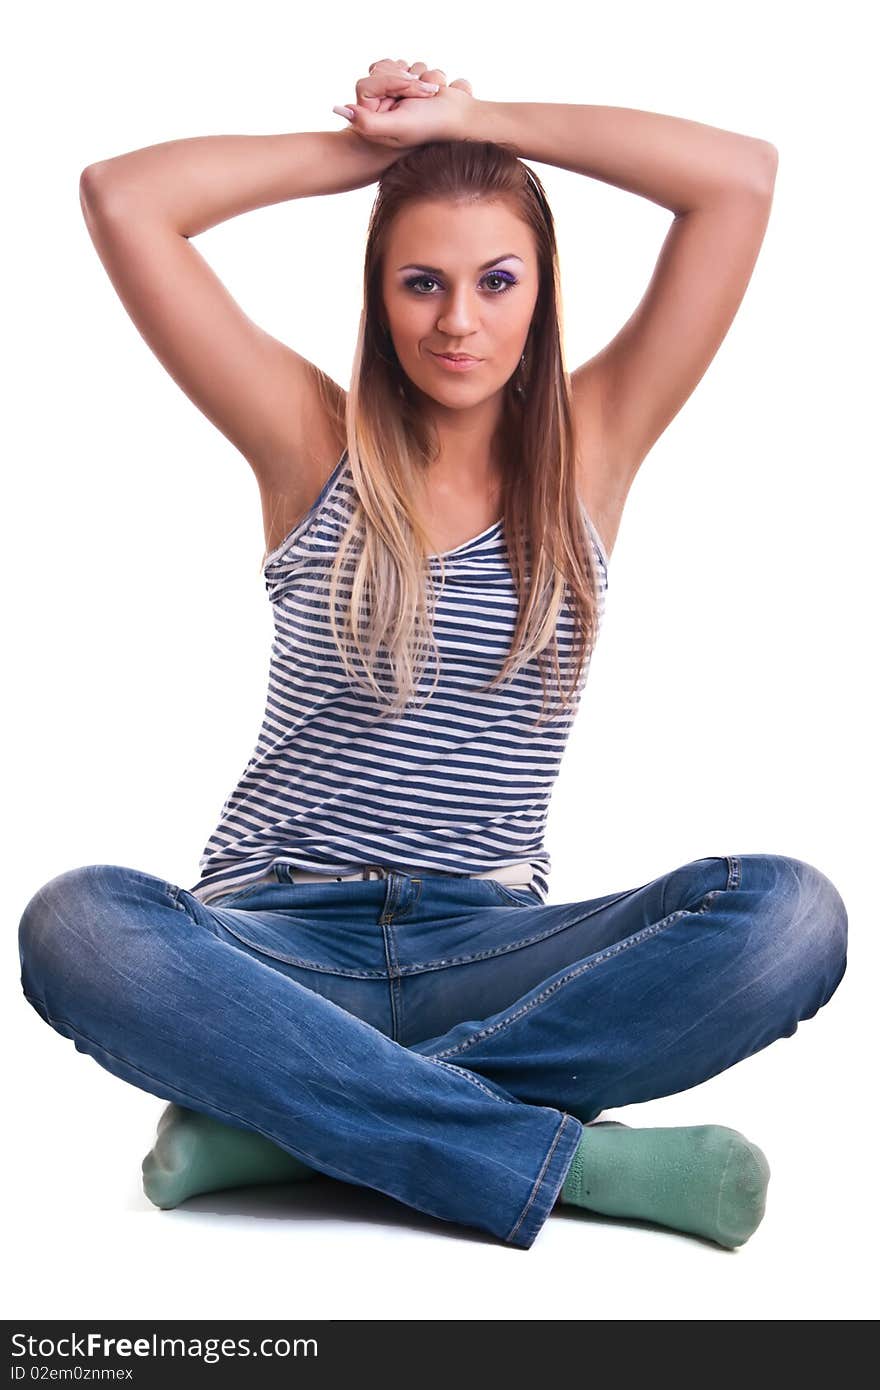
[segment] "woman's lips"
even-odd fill
[[[455,359],[443,354],[432,353],[439,364],[446,369],[454,371],[466,371],[481,364],[481,360],[471,357]]]

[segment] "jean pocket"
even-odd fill
[[[258,884],[254,884],[213,897],[205,905],[218,907],[235,906],[258,895],[281,885],[270,881],[262,881]]]
[[[672,912],[684,909],[699,911],[720,893],[738,885],[740,875],[738,860],[723,855],[703,857],[680,865],[657,880],[660,884],[660,916],[665,917]]]
[[[496,895],[505,903],[518,906],[542,906],[541,900],[536,890],[531,887],[515,888],[510,888],[493,879],[487,880]]]

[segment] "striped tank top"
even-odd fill
[[[486,872],[527,859],[532,865],[532,888],[546,901],[551,865],[543,837],[551,796],[588,671],[588,657],[570,709],[552,711],[559,694],[554,671],[548,671],[549,720],[534,728],[542,702],[542,682],[535,657],[503,685],[486,694],[472,691],[497,675],[510,647],[519,602],[503,546],[503,520],[443,555],[446,576],[441,588],[439,557],[429,558],[435,581],[434,632],[440,664],[436,690],[424,704],[438,670],[430,654],[417,694],[424,707],[390,716],[372,692],[355,687],[344,672],[329,625],[326,581],[358,499],[345,450],[309,512],[264,560],[263,574],[275,622],[265,712],[255,751],[222,808],[219,820],[199,859],[200,878],[190,891],[202,901],[243,888],[279,863],[327,874],[351,874],[368,864],[423,874]],[[599,622],[604,614],[608,558],[592,521],[581,503],[599,568]],[[563,608],[557,628],[562,670],[573,643],[574,622]]]

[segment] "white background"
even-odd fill
[[[7,1317],[713,1318],[867,1318],[876,1238],[876,735],[876,378],[876,108],[868,104],[867,5],[645,3],[435,6],[338,4],[301,10],[289,4],[152,3],[19,7],[11,22],[5,106],[6,572],[6,897],[10,909],[2,1015],[5,1047]],[[198,855],[257,739],[268,671],[271,615],[259,568],[264,543],[257,485],[247,464],[166,375],[124,312],[90,242],[77,199],[81,168],[102,158],[181,136],[341,129],[331,110],[378,57],[406,57],[470,79],[478,98],[626,106],[678,115],[772,141],[781,153],[774,206],[763,248],[739,314],[702,382],[640,468],[612,555],[606,621],[552,808],[553,903],[623,890],[704,854],[775,852],[811,860],[839,886],[850,915],[850,968],[834,999],[796,1033],[692,1091],[613,1113],[631,1125],[725,1124],[742,1130],[766,1152],[773,1172],[764,1223],[736,1253],[656,1227],[581,1214],[551,1218],[528,1253],[431,1221],[380,1194],[321,1178],[309,1187],[232,1192],[159,1213],[140,1192],[140,1165],[165,1102],[110,1075],[44,1024],[21,995],[14,933],[27,900],[55,873],[92,862],[127,864],[188,887],[198,879]],[[372,187],[258,210],[199,235],[195,243],[249,315],[349,386]],[[567,366],[572,370],[614,336],[644,293],[672,215],[649,201],[593,179],[537,163],[556,217],[562,264]]]

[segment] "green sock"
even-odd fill
[[[203,1112],[196,1112],[170,1102],[160,1118],[155,1144],[142,1162],[143,1190],[152,1204],[164,1209],[172,1208],[192,1196],[221,1189],[261,1184],[297,1181],[316,1176],[316,1171],[258,1133],[224,1124]]]
[[[586,1125],[559,1194],[559,1200],[607,1215],[649,1220],[685,1232],[705,1236],[730,1249],[745,1242],[759,1225],[764,1213],[770,1169],[764,1153],[737,1131],[720,1125],[637,1129],[612,1121],[601,1121]]]

